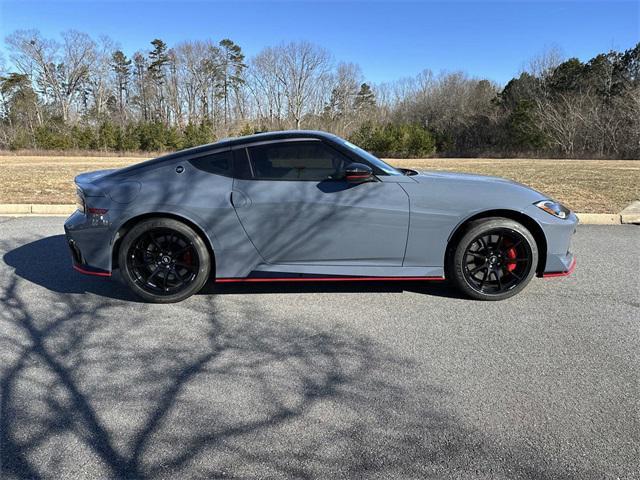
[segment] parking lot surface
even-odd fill
[[[163,306],[139,303],[117,279],[86,277],[72,270],[62,231],[63,218],[0,218],[0,453],[3,478],[348,478],[565,479],[640,478],[640,227],[628,226],[580,226],[573,242],[579,264],[573,277],[534,280],[522,294],[502,302],[480,302],[463,299],[445,285],[416,283],[296,284],[207,286],[204,292],[181,303]]]

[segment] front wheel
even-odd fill
[[[500,300],[508,298],[516,294],[526,287],[535,274],[538,258],[538,249],[535,240],[529,231],[522,224],[506,218],[487,218],[472,222],[449,256],[448,272],[454,284],[463,292],[473,298],[481,300]]]
[[[169,303],[181,301],[198,292],[204,285],[209,277],[211,266],[209,251],[200,236],[188,226],[176,220],[164,218],[143,220],[131,229],[124,237],[119,252],[119,263],[123,279],[136,295],[147,301],[157,303]]]

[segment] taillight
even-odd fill
[[[85,203],[84,198],[81,191],[78,188],[76,191],[76,205],[78,210],[82,213],[86,213],[85,210]]]
[[[105,215],[108,211],[108,209],[102,208],[98,208],[87,206],[86,201],[84,197],[81,189],[76,189],[76,205],[79,212],[89,215],[95,215],[100,216]]]
[[[98,208],[87,207],[86,211],[87,211],[88,214],[99,215],[103,215],[107,213],[108,211],[108,209]]]

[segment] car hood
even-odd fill
[[[473,198],[476,205],[482,203],[482,207],[491,208],[497,208],[501,205],[526,205],[549,197],[538,191],[520,183],[503,178],[472,174],[449,172],[437,172],[427,171],[410,177],[424,188],[430,195],[440,195],[450,198],[456,198],[457,203],[467,198]]]
[[[524,188],[530,188],[526,186],[514,181],[499,177],[488,176],[476,174],[471,174],[454,172],[426,171],[410,177],[420,183],[426,183],[434,179],[444,179],[453,181],[495,183],[497,182],[523,186]]]

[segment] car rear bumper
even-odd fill
[[[94,268],[89,266],[82,266],[75,263],[72,266],[74,270],[78,271],[80,273],[87,275],[100,276],[105,277],[109,277],[113,274],[111,272],[103,271]]]
[[[86,215],[79,211],[75,211],[66,221],[64,225],[66,239],[71,255],[73,268],[80,273],[104,277],[111,276],[111,244],[108,224],[106,220],[100,216],[94,215]]]

